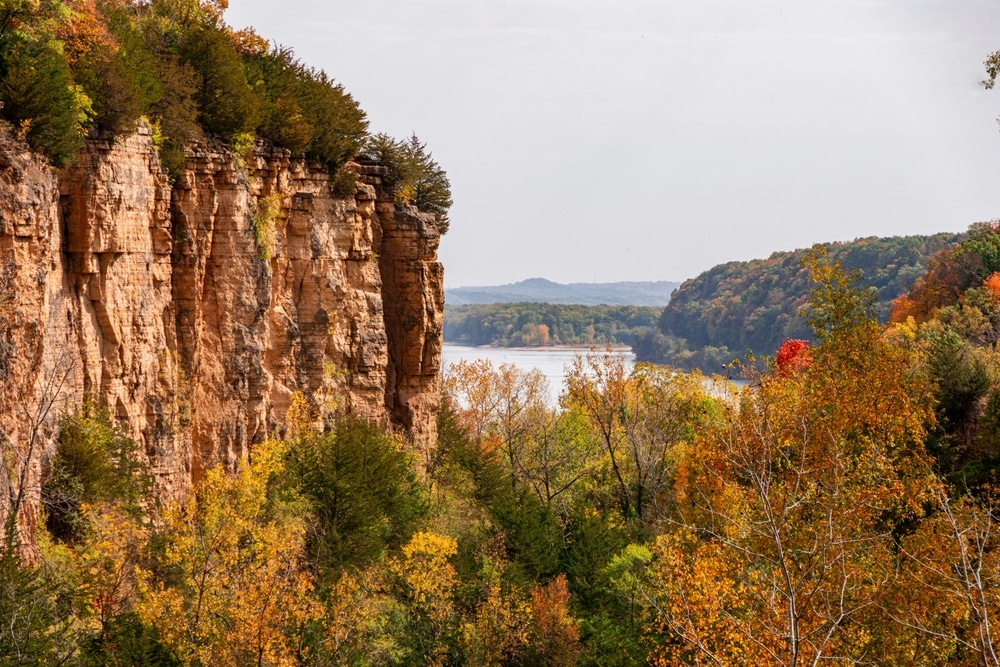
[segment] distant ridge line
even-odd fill
[[[576,283],[562,284],[538,277],[506,285],[486,286],[467,286],[444,289],[446,304],[453,305],[529,302],[575,305],[644,306],[663,307],[669,302],[671,293],[681,285],[678,281],[625,281],[602,283]]]

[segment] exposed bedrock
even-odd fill
[[[419,452],[426,452],[435,439],[443,310],[443,270],[436,257],[439,238],[432,216],[383,198],[377,166],[353,165],[361,176],[352,196],[337,196],[333,175],[323,166],[261,145],[244,161],[221,147],[192,146],[186,169],[170,186],[146,127],[118,142],[90,141],[74,165],[55,173],[5,126],[0,128],[0,246],[2,414],[7,449],[24,457],[31,448],[27,506],[37,506],[41,462],[54,450],[59,415],[77,410],[87,397],[101,398],[142,447],[163,497],[182,493],[213,464],[234,469],[256,443],[282,428],[293,391],[304,391],[322,405],[402,429]],[[13,455],[0,479],[2,498],[14,498],[21,466]],[[22,513],[26,529],[34,522],[34,509]]]

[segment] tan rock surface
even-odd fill
[[[76,410],[87,396],[100,397],[142,446],[162,495],[182,494],[213,464],[236,468],[256,443],[281,428],[292,392],[303,391],[343,411],[403,429],[421,451],[427,451],[435,437],[443,308],[442,268],[435,258],[439,238],[431,216],[379,198],[377,168],[356,166],[364,175],[353,197],[337,197],[327,168],[260,146],[244,165],[226,150],[201,145],[191,148],[186,170],[171,187],[159,164],[148,130],[140,127],[135,135],[113,143],[90,141],[75,164],[57,175],[6,128],[0,128],[0,261],[9,265],[7,299],[0,328],[2,424],[9,451],[23,454],[37,441],[27,478],[33,508],[37,503],[41,461],[54,451],[59,415]],[[15,459],[0,477],[0,493],[8,500],[17,487],[20,465]],[[51,404],[51,409],[33,418],[30,409]],[[33,522],[33,510],[23,514],[26,528]],[[258,237],[271,247],[267,259]]]
[[[389,341],[390,358],[386,388],[386,405],[394,421],[406,428],[421,451],[427,453],[436,439],[436,415],[439,404],[438,388],[443,330],[443,266],[435,260],[440,236],[435,228],[433,215],[417,211],[414,207],[381,202],[377,209],[383,237],[379,258],[386,304],[385,320]]]

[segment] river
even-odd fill
[[[442,350],[442,368],[446,371],[449,364],[465,360],[488,359],[495,366],[506,363],[511,363],[523,370],[538,369],[546,376],[549,386],[549,402],[552,407],[558,407],[558,399],[565,387],[566,369],[577,355],[589,353],[593,348],[587,347],[505,348],[483,347],[473,347],[444,343]],[[711,394],[722,397],[733,385],[740,387],[747,385],[748,381],[742,378],[722,379],[708,377],[706,381],[706,390]],[[627,367],[631,370],[635,363],[635,356],[630,348],[616,348],[615,351],[625,356]],[[603,354],[604,350],[599,348],[598,352]]]
[[[513,364],[523,370],[536,368],[542,372],[548,380],[550,392],[550,402],[554,407],[565,386],[566,369],[573,361],[576,356],[590,352],[590,347],[495,348],[491,347],[472,347],[445,343],[442,349],[442,366],[446,371],[449,364],[465,360],[469,361],[484,359],[491,361],[495,367],[505,363]],[[628,367],[634,366],[635,357],[630,348],[620,348],[615,351],[625,356]]]

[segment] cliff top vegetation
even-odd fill
[[[268,42],[252,28],[236,31],[224,22],[227,0],[6,0],[0,3],[0,116],[57,168],[73,160],[87,135],[117,136],[132,132],[140,118],[150,122],[164,167],[174,175],[184,166],[184,146],[203,139],[222,140],[240,153],[251,149],[256,138],[326,164],[334,172],[372,142],[368,137],[368,119],[353,97],[323,71],[302,63],[290,48]],[[405,174],[414,191],[401,189],[398,198],[438,216],[440,229],[447,230],[447,210],[451,204],[449,183],[444,173],[416,137],[394,145],[400,150],[379,154],[387,168]]]

